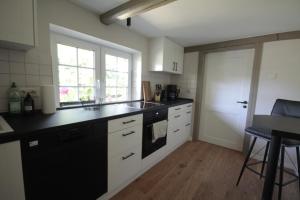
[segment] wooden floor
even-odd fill
[[[261,196],[263,181],[256,175],[246,170],[239,186],[237,188],[235,184],[238,176],[244,159],[244,156],[239,152],[203,142],[188,142],[167,157],[136,180],[111,199],[116,200],[205,200],[221,200],[225,199],[232,200],[259,200]],[[283,188],[283,200],[299,200],[298,183],[293,183]],[[277,187],[274,194],[277,195]]]

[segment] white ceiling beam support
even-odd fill
[[[177,0],[131,0],[117,7],[110,10],[105,13],[100,15],[100,20],[103,24],[108,25],[112,24],[113,23],[118,20],[124,20],[126,19],[148,11],[162,6]]]

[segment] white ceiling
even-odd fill
[[[177,1],[135,17],[132,20],[132,29],[149,37],[162,36],[167,36],[184,46],[188,46],[229,40],[255,36],[273,33],[300,30],[300,0],[177,0]],[[129,0],[70,0],[77,4],[98,13],[102,13],[123,3]]]

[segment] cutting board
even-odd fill
[[[153,97],[151,96],[153,96],[151,91],[150,82],[151,81],[142,81],[142,89],[144,101],[151,101]]]

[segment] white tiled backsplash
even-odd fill
[[[36,51],[28,51],[28,52],[3,49],[0,48],[0,112],[4,112],[7,111],[7,92],[12,82],[16,82],[17,86],[20,88],[34,88],[39,94],[40,86],[42,85],[49,84],[53,84],[52,73],[51,59],[49,59],[49,54],[44,54],[46,55],[36,53]],[[41,102],[38,96],[35,101],[36,108],[40,109]]]

